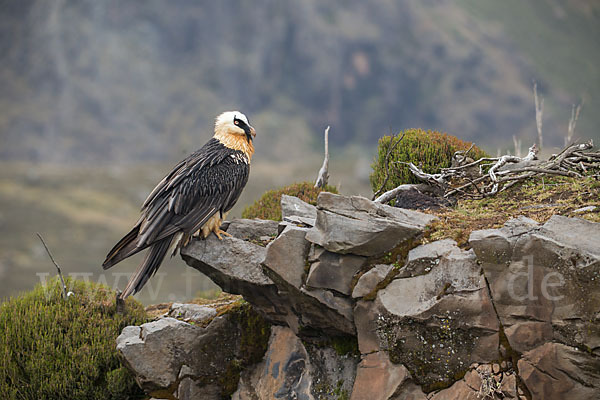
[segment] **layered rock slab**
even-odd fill
[[[279,327],[274,327],[269,341],[269,345],[262,362],[246,372],[241,376],[237,391],[233,394],[232,399],[237,400],[272,399],[278,398],[314,400],[311,390],[312,381],[309,369],[310,362],[308,353],[300,340],[289,328]]]
[[[231,383],[227,381],[229,375],[238,373],[241,368],[260,361],[266,347],[270,327],[246,305],[239,307],[227,314],[214,318],[205,328],[169,317],[137,326],[126,327],[117,339],[117,350],[125,365],[133,372],[138,384],[145,392],[158,398],[176,398],[180,400],[203,398],[204,399],[220,399],[229,392]]]
[[[222,241],[212,235],[204,240],[194,240],[181,251],[182,258],[192,267],[202,272],[228,293],[240,294],[271,322],[289,326],[297,333],[302,328],[326,332],[333,335],[353,335],[355,331],[352,321],[352,307],[350,299],[336,295],[325,289],[304,287],[304,278],[310,244],[305,238],[308,229],[290,225],[265,247],[243,239],[252,236],[245,233],[243,238],[231,237],[224,237]],[[263,229],[265,222],[257,221],[258,229]],[[251,222],[245,220],[244,227],[251,226]],[[228,230],[234,225],[235,221],[229,225]]]
[[[317,213],[315,227],[307,233],[307,240],[320,246],[331,252],[342,254],[350,253],[361,256],[372,256],[379,255],[413,239],[420,235],[425,227],[437,218],[430,215],[414,211],[397,208],[373,202],[365,198],[357,196],[348,197],[324,192],[320,192],[317,202]]]
[[[356,379],[350,400],[388,400],[397,392],[399,387],[407,380],[411,378],[407,369],[403,365],[397,364],[393,364],[389,359],[387,353],[378,351],[364,356],[358,365]],[[373,388],[377,388],[376,392]]]
[[[201,323],[214,317],[217,315],[217,311],[211,307],[194,304],[173,303],[169,309],[168,316],[188,322]]]
[[[278,233],[278,227],[279,223],[277,221],[256,219],[236,219],[229,222],[221,227],[229,234],[237,238],[245,240],[255,240],[262,241],[263,239],[274,238]]]
[[[577,349],[558,343],[546,343],[525,353],[518,363],[519,374],[523,382],[527,387],[534,398],[553,400],[566,399],[575,399],[588,400],[597,399],[600,394],[600,359]]]
[[[194,240],[187,246],[181,250],[181,256],[186,263],[207,276],[227,293],[242,295],[262,313],[273,322],[285,323],[289,311],[279,297],[277,286],[263,272],[262,263],[266,256],[266,248],[245,240],[234,237],[224,237],[221,241],[213,235],[203,240]]]
[[[295,216],[311,220],[315,220],[317,215],[317,211],[316,207],[303,201],[296,197],[283,194],[281,198],[281,202],[282,218],[284,220],[290,217]]]
[[[509,221],[504,228],[474,232],[471,236],[470,243],[481,262],[501,322],[511,347],[518,352],[529,351],[549,341],[557,341],[571,346],[584,348],[596,355],[600,355],[600,224],[579,219],[554,216],[542,225],[523,218]]]
[[[385,280],[388,275],[393,269],[393,265],[384,264],[380,264],[375,266],[361,276],[353,290],[352,295],[353,298],[360,298],[369,294],[373,292],[381,282]]]
[[[317,246],[312,255],[313,259],[306,281],[306,286],[313,288],[331,289],[344,295],[350,295],[352,290],[351,284],[355,275],[366,263],[366,258],[350,254],[338,254],[327,251]]]

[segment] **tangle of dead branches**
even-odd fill
[[[600,179],[600,150],[593,151],[593,141],[578,143],[567,146],[560,152],[543,161],[537,159],[538,149],[534,143],[530,148],[528,154],[524,157],[509,155],[491,158],[482,158],[472,162],[463,154],[454,153],[454,166],[447,168],[443,168],[440,173],[434,174],[426,173],[412,163],[397,163],[406,165],[414,175],[426,185],[441,189],[445,198],[460,197],[479,199],[492,196],[509,188],[517,183],[536,177],[551,175],[556,175],[579,178],[590,176]],[[415,189],[421,191],[418,185],[402,185],[378,196],[374,201],[384,203],[391,201],[401,191]]]

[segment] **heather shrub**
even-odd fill
[[[45,286],[39,285],[31,291],[10,299],[0,304],[0,399],[130,399],[143,398],[144,394],[135,382],[133,376],[121,365],[116,352],[116,338],[125,326],[146,322],[146,314],[141,304],[130,297],[126,300],[124,314],[117,313],[115,307],[115,293],[102,285],[67,279],[67,285],[74,294],[66,300],[62,298],[60,285],[57,280],[51,280]]]
[[[429,173],[438,173],[443,168],[450,167],[453,155],[456,151],[469,149],[471,143],[463,141],[451,135],[434,131],[424,131],[420,129],[411,129],[404,132],[405,136],[392,150],[387,161],[389,174],[389,178],[382,192],[390,190],[402,184],[419,183],[407,166],[397,162],[411,162],[417,166],[421,166],[423,171]],[[391,147],[402,134],[402,132],[395,136],[384,136],[379,140],[377,157],[372,165],[373,170],[370,176],[371,186],[374,192],[380,188],[386,178],[386,155]],[[475,160],[487,156],[485,152],[474,146],[467,155]]]

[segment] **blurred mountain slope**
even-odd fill
[[[406,0],[338,0],[324,3],[313,0],[297,2],[223,0],[216,2],[184,0],[139,2],[110,0],[2,1],[0,8],[0,159],[60,162],[95,162],[126,163],[144,160],[176,160],[208,139],[214,115],[225,109],[239,108],[248,114],[264,140],[256,155],[273,160],[296,160],[319,143],[323,126],[330,123],[337,131],[331,138],[335,146],[354,144],[372,146],[383,133],[410,127],[437,128],[489,147],[506,145],[514,133],[528,143],[536,138],[530,81],[537,79],[546,98],[545,139],[547,144],[561,145],[571,104],[583,96],[587,101],[577,129],[582,136],[598,136],[599,113],[591,113],[600,94],[598,73],[599,12],[594,2],[580,0],[482,1]]]

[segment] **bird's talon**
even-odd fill
[[[222,236],[220,235],[224,235],[230,237],[232,237],[233,236],[225,231],[224,231],[219,228],[213,231],[219,240],[223,240]]]

